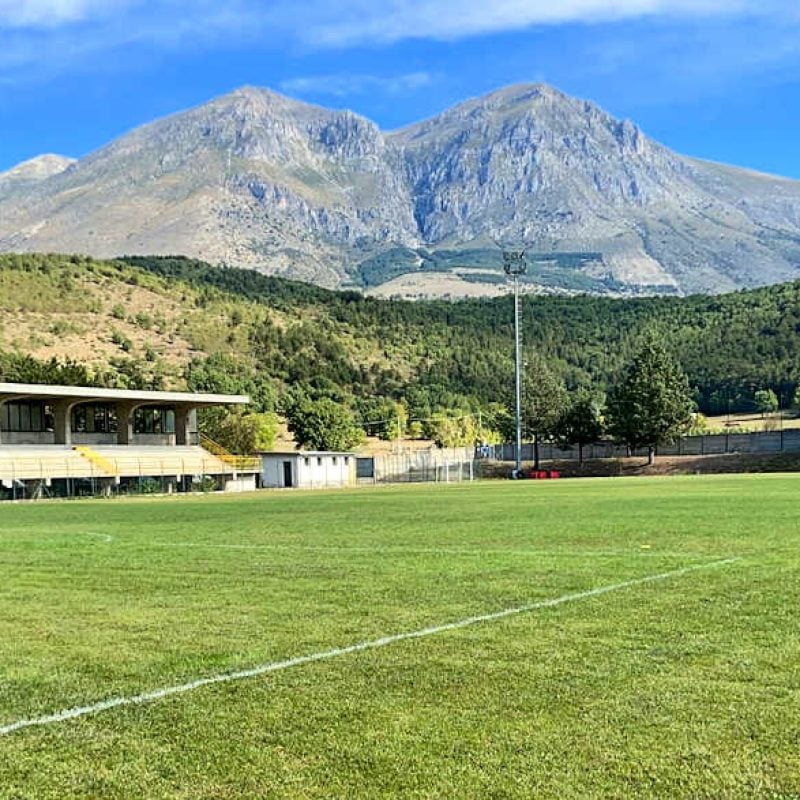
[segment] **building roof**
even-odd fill
[[[147,391],[90,387],[9,383],[0,383],[0,402],[12,400],[74,400],[78,402],[99,401],[103,402],[126,401],[148,405],[184,405],[194,407],[226,405],[242,405],[250,402],[249,397],[242,395],[230,395],[206,393]]]
[[[293,450],[291,451],[262,451],[257,455],[264,456],[271,456],[290,457],[288,456],[303,457],[332,456],[353,456],[356,454],[351,451],[321,451]]]

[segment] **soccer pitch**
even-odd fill
[[[325,493],[278,492],[244,496],[77,502],[0,506],[0,798],[375,798],[799,797],[800,782],[800,476],[719,476],[401,487]]]

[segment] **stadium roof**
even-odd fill
[[[244,395],[230,395],[210,393],[147,391],[91,387],[9,383],[0,383],[0,403],[12,400],[73,400],[77,402],[128,402],[159,405],[185,405],[194,407],[228,405],[243,405],[250,402],[249,397]]]

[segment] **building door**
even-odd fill
[[[293,486],[292,471],[292,465],[291,461],[283,461],[284,488],[290,488]]]

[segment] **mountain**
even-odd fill
[[[131,254],[184,254],[216,263],[239,265],[328,286],[359,286],[383,295],[497,294],[503,290],[501,246],[526,246],[531,258],[526,288],[532,291],[615,293],[715,293],[800,277],[800,182],[679,156],[646,136],[633,122],[617,120],[595,105],[539,84],[509,87],[460,104],[431,119],[395,132],[383,132],[371,121],[354,113],[312,106],[263,89],[244,88],[199,107],[141,127],[64,169],[41,170],[33,180],[9,180],[22,166],[0,177],[0,251],[69,251],[109,257]]]
[[[45,154],[20,163],[11,169],[0,174],[0,197],[14,189],[33,185],[63,172],[74,163],[75,159],[53,154]]]

